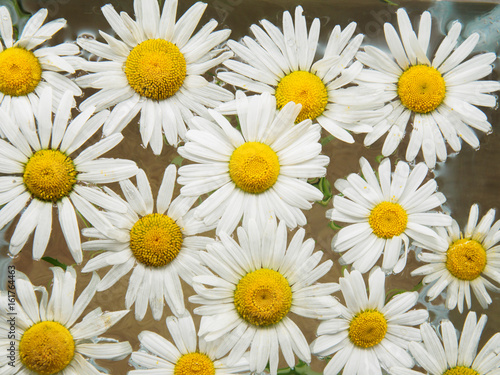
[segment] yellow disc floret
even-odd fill
[[[172,43],[162,39],[149,39],[134,47],[127,58],[125,65],[125,72],[129,85],[139,94],[150,99],[159,100],[163,100],[172,96],[179,90],[183,83],[186,75],[186,62],[183,55],[177,46]]]
[[[307,119],[313,120],[322,114],[325,109],[328,102],[328,93],[325,85],[320,78],[310,72],[302,71],[295,71],[283,77],[277,85],[275,94],[278,109],[282,108],[289,102],[293,102],[297,104],[301,104],[302,108],[296,120],[297,123]]]
[[[446,92],[446,87],[444,79],[439,71],[433,67],[422,65],[417,65],[409,67],[400,77],[397,86],[397,92],[402,104],[413,112],[422,113],[427,113],[436,109],[444,100]]]
[[[144,216],[136,222],[130,231],[130,248],[138,261],[148,266],[155,267],[161,267],[166,265],[176,258],[180,251],[183,243],[183,238],[181,230],[174,220],[166,215],[156,213]]]
[[[376,310],[366,310],[356,315],[351,321],[348,331],[348,336],[352,343],[359,347],[366,348],[372,347],[380,343],[385,337],[387,330],[387,322],[383,314]]]
[[[400,204],[384,201],[375,206],[372,210],[369,217],[369,223],[375,235],[381,238],[388,239],[403,233],[406,228],[408,220],[408,216],[406,212]]]
[[[213,362],[206,354],[200,353],[195,352],[182,355],[178,360],[174,368],[174,375],[215,375],[215,368]]]
[[[287,279],[278,272],[270,269],[263,268],[249,273],[242,278],[237,285],[234,296],[234,301],[236,309],[242,318],[253,325],[260,326],[268,326],[280,322],[287,314],[291,308],[292,300],[292,291]]]
[[[455,241],[451,244],[447,251],[447,255],[446,266],[450,273],[458,279],[471,281],[480,276],[486,265],[487,258],[486,257],[486,252],[483,246],[477,241],[470,239],[463,239]]]
[[[30,327],[22,336],[19,345],[19,351],[20,359],[24,366],[35,373],[43,375],[51,375],[59,372],[66,368],[73,358],[75,350],[75,346],[73,338],[70,332],[64,326],[57,322],[49,321],[43,321]]]
[[[279,160],[277,154],[268,145],[257,142],[247,142],[240,146],[232,153],[229,164],[229,173],[232,180],[239,188],[246,192],[258,194],[263,192],[274,185],[277,180],[279,174],[280,168]]]
[[[39,60],[32,52],[20,47],[12,47],[0,52],[0,92],[7,95],[14,96],[23,96],[33,92],[40,82],[42,74],[42,69]]]
[[[38,151],[31,156],[25,166],[23,177],[27,190],[37,199],[48,202],[55,202],[70,194],[76,182],[77,171],[72,159],[60,151],[44,149]]]
[[[445,371],[442,375],[480,375],[478,372],[468,367],[462,366],[456,366]]]

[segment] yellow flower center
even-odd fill
[[[366,310],[356,315],[351,321],[348,332],[349,338],[356,346],[364,348],[372,347],[380,343],[386,335],[387,329],[387,322],[383,314],[376,310]]]
[[[189,353],[181,356],[175,365],[174,370],[174,375],[215,375],[215,368],[212,360],[206,355],[202,353]]]
[[[476,371],[468,367],[462,366],[457,366],[447,370],[442,374],[445,375],[478,375],[480,374]]]
[[[183,241],[182,233],[179,227],[172,218],[166,215],[156,213],[144,216],[136,222],[130,231],[130,247],[136,259],[140,262],[148,266],[155,267],[161,267],[171,262],[180,252]]]
[[[73,338],[70,332],[64,326],[57,322],[49,321],[43,321],[30,327],[22,336],[19,345],[19,349],[20,359],[24,366],[35,373],[43,375],[51,375],[59,372],[66,368],[73,358],[75,350],[75,346]]]
[[[0,91],[6,95],[15,96],[23,96],[33,92],[40,82],[42,74],[42,69],[39,60],[32,52],[20,47],[12,47],[0,52]]]
[[[375,235],[381,238],[388,239],[403,233],[406,228],[408,220],[408,216],[406,212],[400,204],[384,201],[375,206],[372,210],[369,217],[369,223]]]
[[[242,318],[253,325],[260,326],[267,326],[275,324],[281,321],[287,314],[291,308],[292,300],[292,290],[286,278],[276,271],[268,269],[260,269],[249,273],[242,278],[237,285],[234,296],[234,301],[236,309]]]
[[[424,65],[416,65],[408,68],[400,77],[398,83],[397,92],[402,104],[412,111],[419,113],[427,113],[436,109],[444,100],[446,92],[446,87],[444,79],[437,69]]]
[[[77,171],[72,159],[60,151],[56,150],[45,149],[38,151],[31,156],[25,166],[23,177],[27,190],[37,199],[48,202],[55,202],[70,194],[76,182]]]
[[[480,276],[486,265],[486,252],[482,245],[475,240],[467,239],[461,239],[451,244],[447,251],[447,255],[446,266],[450,273],[457,278],[463,280],[473,280]]]
[[[247,142],[240,146],[232,153],[229,164],[229,173],[232,180],[239,188],[248,193],[261,193],[274,185],[277,180],[280,170],[279,160],[277,155],[268,145],[257,142]]]
[[[172,96],[179,90],[183,83],[186,75],[186,62],[183,55],[177,46],[172,43],[162,39],[150,39],[141,43],[132,49],[125,63],[125,72],[129,85],[139,94],[148,98],[156,100],[163,100]]]
[[[291,101],[297,104],[302,104],[302,109],[295,121],[298,123],[306,119],[313,120],[322,114],[325,109],[328,102],[328,93],[325,85],[320,78],[313,74],[305,71],[295,71],[283,77],[277,85],[275,94],[278,109],[283,108],[287,103]]]

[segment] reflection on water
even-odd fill
[[[466,222],[472,203],[479,203],[482,215],[490,208],[500,208],[498,193],[500,189],[497,167],[500,162],[500,131],[498,111],[486,112],[495,129],[491,135],[478,134],[482,146],[477,152],[464,143],[461,153],[450,157],[445,163],[438,163],[435,174],[439,189],[447,198],[446,208],[462,228]],[[301,3],[309,23],[316,16],[322,21],[319,52],[324,48],[328,35],[337,23],[343,28],[352,21],[358,22],[357,33],[366,34],[365,42],[387,50],[382,29],[385,21],[397,25],[395,12],[397,8],[375,0],[309,0]],[[469,3],[401,1],[413,20],[428,8],[433,14],[433,36],[439,36],[432,42],[435,47],[442,39],[442,34],[456,18],[469,23],[464,27],[463,38],[473,32],[479,32],[484,36],[478,50],[498,50],[500,13],[500,6],[484,3]],[[49,9],[49,20],[61,17],[68,19],[68,26],[58,34],[55,43],[64,40],[73,40],[83,31],[98,36],[98,30],[112,32],[99,8],[111,1],[117,10],[133,14],[133,1],[99,0],[76,1],[62,0],[22,0],[21,4],[26,11],[33,12],[44,6]],[[224,27],[232,28],[231,38],[237,40],[248,34],[250,25],[264,18],[280,26],[283,10],[292,11],[299,2],[288,0],[211,0],[200,25],[214,17]],[[178,155],[173,147],[165,147],[161,155],[155,158],[150,149],[139,148],[140,137],[137,122],[126,127],[123,133],[126,139],[106,157],[132,158],[145,170],[154,191],[158,191],[165,166]],[[355,136],[356,143],[351,145],[335,140],[326,144],[322,151],[331,158],[327,176],[330,182],[359,170],[358,160],[362,155],[374,165],[375,158],[381,154],[382,140],[367,149],[363,145],[363,136]],[[325,250],[325,256],[335,261],[332,270],[320,281],[325,282],[337,282],[342,273],[338,254],[330,252],[330,242],[335,232],[329,228],[325,213],[331,206],[331,202],[326,208],[317,204],[307,213],[306,237],[316,240],[316,250]],[[133,314],[129,314],[108,332],[107,337],[130,341],[134,350],[139,350],[138,333],[147,329],[169,338],[165,323],[166,311],[160,322],[154,321],[149,311],[142,322],[135,321]],[[26,273],[35,285],[49,286],[52,278],[48,262],[31,260],[31,249],[28,245],[14,261],[17,269]],[[99,306],[106,310],[119,310],[124,308],[124,298],[128,284],[128,276],[124,276],[111,290],[96,294],[87,312]],[[410,272],[419,266],[412,251],[409,255],[407,266],[401,274],[388,277],[385,290],[411,289],[420,282],[419,278],[410,276]],[[67,264],[73,263],[55,216],[52,237],[45,255]],[[492,294],[493,304],[484,312],[473,297],[473,311],[489,313],[489,321],[483,336],[485,340],[500,329],[500,295]],[[436,323],[448,315],[441,297],[429,304],[421,297],[420,302],[431,311],[431,320]],[[4,286],[7,266],[12,260],[6,255],[7,245],[3,237],[6,228],[0,234],[0,284]],[[295,317],[309,342],[315,338],[317,321]],[[113,362],[99,360],[100,364],[115,374],[124,374],[131,369],[126,361]],[[78,278],[77,295],[88,283],[92,275],[80,273],[82,267],[77,265]],[[391,160],[404,159],[408,138],[407,136]],[[466,314],[461,315],[455,310],[449,315],[456,327],[461,327]],[[193,4],[195,0],[179,0],[178,11],[180,15]],[[312,367],[317,371],[324,369],[324,362],[315,359]],[[186,298],[194,294],[193,290],[184,284]],[[498,66],[493,76],[487,79],[498,79]],[[191,311],[195,306],[186,301],[186,307]],[[89,260],[89,254],[85,254],[83,265]],[[104,275],[108,269],[103,269],[100,275]]]

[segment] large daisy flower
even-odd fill
[[[385,304],[385,274],[377,267],[369,276],[369,298],[361,273],[357,271],[345,272],[344,277],[340,279],[340,286],[346,305],[339,318],[330,319],[320,323],[317,333],[319,337],[311,344],[312,353],[322,357],[333,355],[324,370],[324,375],[336,375],[343,369],[343,374],[348,375],[364,374],[377,375],[382,374],[382,369],[387,370],[394,366],[413,367],[414,361],[406,351],[410,341],[421,341],[420,330],[410,326],[422,324],[428,317],[428,311],[423,309],[407,311],[417,303],[418,292],[406,292],[395,296],[389,302]]]
[[[338,315],[337,302],[330,294],[338,290],[338,283],[316,283],[316,281],[328,272],[332,265],[331,259],[319,264],[323,255],[321,251],[313,253],[315,243],[311,238],[303,242],[305,232],[302,228],[297,231],[287,248],[287,231],[283,221],[276,227],[275,220],[270,220],[263,229],[259,228],[252,219],[247,226],[239,227],[237,231],[239,244],[226,233],[221,233],[220,241],[207,246],[207,252],[201,254],[202,259],[218,276],[200,276],[194,278],[193,287],[198,294],[191,297],[189,301],[204,305],[193,310],[197,314],[202,315],[199,335],[209,342],[221,338],[226,341],[227,350],[231,349],[228,359],[229,364],[234,363],[250,347],[250,370],[260,374],[269,362],[270,374],[276,374],[278,365],[280,347],[287,364],[293,368],[295,364],[294,352],[301,360],[309,363],[311,359],[310,349],[304,336],[288,314],[292,313],[309,318],[324,319]]]
[[[6,140],[0,140],[0,205],[4,205],[0,212],[0,229],[12,220],[31,201],[29,205],[22,215],[11,238],[9,250],[12,255],[16,255],[24,246],[34,230],[33,258],[38,260],[42,257],[50,237],[52,226],[52,209],[55,204],[58,208],[60,224],[69,249],[76,263],[82,262],[82,253],[77,218],[77,212],[94,225],[100,224],[107,233],[113,231],[112,226],[92,204],[107,208],[112,208],[123,212],[127,209],[117,200],[109,197],[97,188],[87,185],[114,182],[134,176],[138,169],[135,162],[129,160],[98,158],[103,154],[110,150],[124,138],[120,133],[102,140],[80,152],[76,157],[70,156],[78,149],[100,128],[109,114],[106,110],[93,116],[94,108],[88,108],[68,123],[71,113],[72,94],[68,91],[63,96],[52,121],[52,91],[49,87],[41,96],[36,114],[36,128],[31,128],[29,124],[13,119],[0,107],[0,128],[6,136]]]
[[[140,369],[128,371],[129,375],[138,375],[150,373],[159,373],[167,375],[184,374],[221,375],[240,373],[250,374],[247,358],[243,357],[235,364],[229,365],[226,358],[221,358],[220,349],[223,345],[222,340],[207,342],[202,338],[198,339],[192,317],[187,312],[179,317],[168,317],[166,323],[175,345],[156,333],[148,331],[144,331],[139,334],[139,338],[141,345],[141,350],[132,353],[130,361],[134,366]]]
[[[102,10],[105,17],[121,41],[104,32],[100,31],[107,44],[92,40],[79,38],[77,42],[82,48],[109,61],[89,62],[81,62],[80,68],[93,73],[76,79],[80,86],[102,89],[81,103],[81,108],[85,109],[94,105],[99,110],[115,106],[103,129],[105,136],[120,131],[140,112],[140,132],[144,146],[150,144],[154,154],[160,154],[163,143],[162,129],[169,144],[177,145],[179,135],[182,139],[186,131],[186,121],[193,116],[192,112],[201,115],[206,115],[207,107],[215,107],[224,102],[233,98],[233,94],[217,85],[206,81],[201,75],[231,56],[231,52],[220,53],[220,49],[212,49],[228,38],[230,29],[213,32],[217,25],[216,20],[211,20],[192,36],[208,4],[197,2],[176,22],[177,0],[165,1],[161,15],[158,0],[134,0],[136,22],[124,12],[119,15],[110,4],[104,6]]]
[[[50,299],[45,287],[41,286],[36,287],[21,273],[12,274],[18,301],[14,297],[12,292],[3,292],[0,296],[0,347],[3,353],[0,357],[0,373],[4,375],[20,374],[25,375],[53,374],[62,375],[85,374],[103,374],[90,362],[84,358],[120,360],[132,352],[129,342],[118,342],[114,340],[97,337],[104,333],[128,313],[128,310],[102,313],[100,306],[88,313],[80,322],[76,323],[94,296],[99,279],[95,273],[89,284],[74,303],[76,280],[76,271],[70,266],[65,271],[57,267],[51,269],[54,274],[52,292]],[[35,292],[40,292],[42,296],[38,304]]]
[[[451,224],[451,217],[431,210],[443,204],[446,199],[442,193],[436,192],[437,184],[433,178],[420,186],[427,175],[428,169],[424,163],[419,163],[411,172],[407,163],[399,161],[391,177],[390,159],[383,159],[378,169],[378,178],[365,158],[360,158],[360,164],[363,178],[357,174],[350,174],[346,180],[340,179],[335,182],[335,187],[343,194],[334,197],[333,204],[334,208],[327,211],[326,216],[332,220],[351,224],[340,230],[332,240],[332,249],[337,252],[345,252],[340,259],[341,264],[353,264],[353,267],[363,273],[371,269],[383,252],[382,269],[386,272],[399,272],[405,267],[410,238],[442,249],[446,248],[446,242],[432,230],[430,226],[446,226]]]
[[[28,20],[19,36],[17,42],[13,38],[13,27],[11,17],[7,8],[3,6],[0,9],[0,34],[2,38],[0,45],[0,103],[2,109],[10,114],[20,122],[27,122],[27,126],[34,130],[34,120],[33,115],[37,112],[42,93],[47,87],[51,87],[54,94],[53,109],[56,109],[65,91],[69,89],[74,96],[83,94],[78,86],[59,72],[74,73],[74,68],[67,56],[75,55],[81,52],[75,43],[64,43],[54,46],[37,48],[67,24],[65,19],[57,19],[43,25],[48,13],[46,9],[41,9]],[[73,98],[70,102],[75,105]]]
[[[216,124],[199,117],[192,119],[191,130],[186,133],[187,143],[178,149],[179,154],[187,159],[199,163],[180,167],[178,183],[185,185],[181,190],[181,194],[187,196],[198,196],[214,191],[207,199],[197,207],[196,215],[201,218],[209,225],[218,221],[217,233],[221,232],[232,233],[243,216],[244,223],[253,217],[263,227],[269,216],[275,216],[284,221],[289,228],[307,224],[301,209],[310,209],[313,201],[321,200],[323,195],[318,189],[307,183],[304,179],[325,176],[329,157],[320,154],[321,150],[319,125],[312,125],[309,118],[294,126],[294,122],[300,110],[300,106],[290,102],[280,112],[276,112],[276,99],[267,93],[247,98],[240,90],[237,94],[237,109],[241,133],[237,130],[218,112],[211,110],[210,113]]]
[[[357,80],[370,85],[375,89],[385,89],[393,105],[393,111],[388,117],[374,126],[374,130],[365,137],[365,146],[370,145],[388,131],[382,150],[384,156],[390,155],[398,146],[405,133],[408,123],[412,123],[413,129],[406,153],[406,160],[413,161],[421,148],[426,164],[431,168],[435,168],[436,158],[443,162],[447,158],[446,141],[456,153],[461,149],[461,138],[474,148],[479,148],[479,140],[471,128],[484,132],[490,132],[492,128],[485,114],[475,106],[496,107],[496,97],[490,93],[500,89],[500,82],[479,80],[492,72],[492,64],[496,59],[495,53],[486,53],[477,55],[468,60],[464,61],[478,43],[479,35],[475,32],[456,48],[462,25],[455,22],[435,53],[432,61],[428,56],[428,52],[431,33],[431,14],[425,11],[421,16],[417,36],[412,27],[408,15],[404,9],[398,9],[397,16],[401,38],[389,22],[384,25],[385,35],[392,57],[374,46],[364,46],[364,52],[357,53],[357,59],[375,70],[365,70],[358,75]]]
[[[471,287],[481,306],[486,309],[492,300],[486,289],[500,292],[500,288],[492,284],[486,277],[500,284],[500,262],[497,258],[500,251],[498,244],[500,240],[500,220],[493,224],[495,213],[494,209],[489,210],[478,224],[478,216],[479,212],[478,205],[474,203],[471,207],[467,225],[463,234],[458,224],[454,219],[452,225],[446,228],[436,228],[438,234],[447,242],[447,247],[443,248],[429,244],[420,246],[431,251],[419,253],[418,257],[421,261],[429,263],[413,271],[411,275],[426,275],[422,281],[426,284],[436,282],[427,292],[427,296],[432,300],[438,296],[446,288],[446,307],[451,310],[458,306],[458,311],[463,312],[464,298],[470,310],[471,304]]]
[[[117,230],[106,236],[105,227],[96,224],[94,228],[84,228],[83,235],[97,239],[82,244],[83,250],[98,251],[105,251],[88,261],[81,272],[89,272],[113,265],[98,286],[99,292],[110,288],[133,268],[125,300],[128,309],[135,301],[135,315],[137,320],[142,320],[150,303],[154,319],[159,320],[163,314],[164,299],[173,313],[180,316],[185,310],[183,294],[179,276],[190,285],[193,276],[210,273],[202,264],[198,254],[213,239],[195,235],[213,228],[206,226],[194,217],[190,208],[196,199],[179,196],[171,202],[176,176],[176,168],[171,164],[166,170],[158,194],[155,213],[153,208],[154,204],[151,187],[144,171],[140,170],[137,176],[137,187],[129,180],[121,181],[120,185],[126,201],[107,188],[108,193],[127,207],[126,213],[107,211],[105,215]]]
[[[295,12],[295,23],[287,10],[283,15],[283,32],[277,27],[267,20],[260,21],[263,28],[252,24],[251,29],[256,39],[245,36],[240,43],[230,40],[227,44],[244,63],[234,60],[227,60],[223,64],[232,71],[219,73],[218,77],[226,82],[250,91],[275,95],[277,108],[281,109],[290,101],[303,105],[296,122],[306,119],[314,120],[330,133],[344,142],[353,143],[354,139],[350,133],[365,133],[372,130],[370,124],[386,110],[381,110],[380,94],[373,90],[353,85],[353,82],[362,70],[362,63],[352,61],[363,39],[363,35],[358,35],[351,39],[356,27],[356,23],[350,23],[342,32],[340,26],[336,26],[332,32],[322,58],[314,63],[317,51],[320,28],[319,18],[314,19],[308,33],[302,6],[297,6]],[[234,111],[234,103],[221,105],[220,110],[229,113]]]
[[[488,317],[482,314],[478,322],[475,312],[469,312],[465,321],[459,341],[454,325],[448,320],[442,320],[441,325],[441,333],[440,337],[429,323],[421,324],[420,329],[423,343],[411,342],[409,348],[418,365],[424,369],[428,375],[497,375],[500,371],[500,355],[498,349],[500,334],[498,333],[491,337],[477,354],[480,338]],[[390,368],[391,375],[423,375],[419,372],[399,367]]]

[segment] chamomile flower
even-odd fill
[[[193,32],[199,23],[207,4],[196,2],[176,23],[177,0],[165,1],[161,15],[158,0],[134,0],[134,6],[136,21],[123,12],[119,15],[110,3],[102,8],[103,14],[121,41],[104,32],[99,32],[108,44],[79,37],[77,42],[82,48],[104,59],[98,62],[80,62],[80,68],[92,73],[78,78],[77,83],[82,87],[91,87],[101,90],[81,103],[82,110],[94,105],[99,110],[114,106],[110,116],[103,128],[105,136],[120,131],[140,112],[140,132],[144,146],[150,145],[155,154],[161,154],[163,142],[162,130],[169,144],[176,145],[179,137],[183,138],[186,131],[186,122],[195,114],[206,115],[208,107],[215,107],[224,102],[233,98],[233,94],[214,83],[210,83],[201,76],[206,72],[231,56],[232,52],[223,52],[215,47],[227,39],[230,33],[228,29],[213,32],[217,25],[216,20],[211,20],[193,36]]]
[[[414,366],[414,361],[407,352],[408,344],[412,341],[421,341],[419,329],[410,326],[418,325],[428,319],[428,310],[421,309],[408,311],[417,303],[418,292],[407,292],[394,296],[389,302],[385,304],[385,274],[377,267],[369,276],[369,298],[361,273],[355,270],[350,273],[345,270],[344,277],[340,279],[340,287],[347,307],[343,309],[340,317],[321,322],[317,333],[318,337],[311,345],[311,351],[317,356],[328,356],[333,355],[324,370],[324,375],[336,375],[343,369],[343,374],[347,375],[366,374],[375,375],[382,374],[382,369],[387,371],[390,367],[399,366],[410,368]]]
[[[109,197],[97,188],[88,185],[114,182],[134,176],[138,169],[134,161],[119,159],[98,158],[114,147],[124,138],[120,133],[102,140],[80,152],[78,156],[72,156],[102,125],[109,113],[105,110],[93,116],[94,108],[88,108],[68,123],[71,113],[72,93],[66,92],[63,96],[52,121],[52,91],[49,87],[41,96],[36,114],[36,128],[31,128],[27,122],[18,122],[0,108],[0,128],[6,136],[6,140],[0,139],[0,207],[0,229],[17,216],[30,201],[28,206],[22,214],[10,241],[9,250],[12,255],[16,255],[24,246],[34,230],[33,258],[37,260],[42,257],[49,241],[52,228],[52,208],[57,206],[60,225],[70,251],[76,263],[82,262],[82,252],[77,217],[77,212],[94,225],[100,224],[105,232],[113,232],[112,225],[92,204],[105,208],[111,208],[124,212],[127,208],[117,200]]]
[[[100,306],[88,313],[80,322],[76,323],[94,296],[99,279],[98,275],[94,273],[90,282],[74,303],[76,280],[76,272],[71,266],[64,271],[61,267],[50,268],[54,274],[52,292],[50,299],[45,287],[32,285],[25,275],[16,272],[15,284],[18,301],[5,292],[0,295],[0,331],[5,332],[11,331],[15,338],[7,338],[7,333],[0,338],[0,346],[3,350],[13,345],[15,354],[10,359],[5,355],[0,356],[0,373],[7,375],[20,374],[41,375],[104,374],[85,358],[119,360],[131,353],[132,349],[128,341],[122,342],[98,337],[105,332],[127,314],[128,310],[102,313]],[[41,301],[37,302],[36,292],[41,292]],[[10,326],[12,319],[15,323],[15,330]]]
[[[178,182],[183,185],[180,194],[191,197],[214,192],[196,208],[195,214],[204,220],[207,225],[212,225],[218,221],[217,232],[232,233],[242,218],[244,222],[254,217],[262,228],[269,217],[276,217],[284,221],[289,228],[307,224],[301,209],[311,209],[312,202],[322,199],[323,195],[318,189],[307,183],[305,179],[325,176],[329,157],[321,155],[320,126],[307,119],[294,126],[294,122],[302,107],[289,102],[280,112],[276,112],[276,99],[267,93],[247,98],[240,90],[237,94],[237,110],[241,132],[237,130],[219,113],[212,110],[208,111],[216,123],[197,117],[192,120],[190,130],[186,133],[187,142],[177,150],[181,156],[197,163],[180,167]]]
[[[249,366],[247,358],[243,357],[233,365],[228,365],[227,358],[221,358],[220,349],[224,345],[222,341],[207,342],[202,338],[198,338],[195,330],[195,326],[192,317],[187,312],[179,317],[167,317],[166,324],[173,339],[174,344],[156,333],[148,331],[144,331],[139,334],[139,338],[141,345],[141,350],[132,353],[130,361],[137,369],[128,372],[129,375],[138,375],[157,371],[165,375],[184,374],[217,375],[240,373],[249,374]]]
[[[326,319],[338,315],[338,303],[330,294],[338,290],[338,283],[315,283],[330,270],[333,261],[329,260],[319,264],[323,253],[319,251],[314,253],[314,241],[310,239],[303,241],[305,232],[302,228],[298,230],[287,248],[287,231],[283,221],[276,227],[275,220],[270,220],[262,230],[252,219],[247,226],[239,227],[237,231],[239,244],[225,232],[220,233],[220,241],[207,246],[207,252],[201,253],[202,260],[219,276],[199,276],[194,278],[193,287],[198,295],[190,297],[190,301],[204,305],[193,309],[196,314],[202,315],[199,336],[210,342],[220,338],[226,342],[226,351],[231,350],[227,360],[229,364],[235,363],[250,346],[250,370],[260,374],[269,362],[270,373],[275,375],[277,371],[280,347],[287,364],[292,368],[295,364],[294,352],[301,360],[309,363],[311,359],[310,350],[305,337],[289,315],[291,313],[309,318]]]
[[[121,181],[120,185],[126,201],[107,188],[108,193],[127,207],[127,213],[108,211],[104,214],[117,229],[110,235],[106,235],[101,226],[96,224],[94,228],[86,228],[81,232],[87,237],[98,238],[82,244],[83,250],[98,251],[105,251],[88,261],[81,272],[89,272],[113,265],[97,287],[98,291],[106,290],[113,286],[119,279],[133,269],[125,299],[127,309],[135,302],[135,316],[137,320],[143,320],[149,303],[155,320],[161,319],[165,300],[173,313],[177,316],[183,314],[185,310],[183,293],[180,278],[190,284],[193,276],[210,273],[202,264],[198,254],[212,239],[196,235],[211,229],[193,217],[193,212],[189,209],[197,198],[178,197],[171,202],[176,176],[176,168],[171,164],[166,170],[158,193],[155,213],[153,209],[154,203],[150,184],[144,171],[140,170],[137,175],[137,187],[129,180]]]
[[[43,25],[48,13],[46,9],[41,9],[29,19],[21,32],[16,42],[13,37],[13,28],[11,16],[7,8],[3,5],[0,9],[0,33],[2,40],[0,44],[0,103],[2,109],[13,116],[20,122],[26,122],[34,130],[34,115],[38,109],[38,105],[43,91],[48,87],[52,88],[54,94],[53,109],[56,109],[65,91],[70,90],[73,95],[81,95],[81,89],[61,72],[74,74],[75,70],[67,56],[79,54],[80,50],[75,43],[64,43],[54,46],[37,48],[52,37],[57,32],[67,24],[65,19],[57,19]],[[75,105],[74,99],[71,106]]]
[[[426,275],[422,281],[426,284],[436,282],[427,292],[427,296],[432,300],[439,296],[446,288],[446,307],[451,310],[458,306],[459,313],[463,311],[464,299],[467,303],[467,308],[471,307],[471,289],[482,307],[486,309],[492,300],[486,289],[500,292],[500,288],[492,284],[487,278],[500,284],[500,262],[497,258],[500,251],[498,244],[500,240],[500,220],[493,224],[495,216],[495,210],[491,209],[485,214],[478,224],[478,218],[479,212],[478,205],[474,203],[471,207],[467,225],[463,234],[454,219],[450,227],[442,228],[436,228],[438,235],[444,239],[448,246],[444,248],[428,245],[418,245],[432,252],[422,252],[417,256],[422,262],[430,263],[413,271],[411,275]]]
[[[370,145],[386,133],[388,133],[383,145],[382,154],[387,157],[397,148],[405,133],[408,123],[412,123],[413,128],[406,152],[407,161],[414,161],[421,148],[426,164],[433,169],[437,160],[444,161],[447,157],[445,140],[456,153],[461,150],[461,138],[474,148],[479,148],[479,141],[472,128],[486,133],[492,130],[491,124],[487,121],[487,116],[476,106],[487,107],[496,107],[496,96],[489,94],[500,89],[500,83],[496,81],[480,80],[492,72],[492,64],[496,59],[495,53],[478,54],[465,62],[480,38],[475,32],[456,48],[462,25],[456,21],[437,49],[431,61],[428,51],[431,33],[431,16],[429,12],[422,13],[419,24],[418,37],[413,29],[408,15],[404,9],[398,9],[397,14],[400,38],[393,26],[387,22],[384,26],[385,35],[392,57],[374,46],[364,46],[364,52],[357,53],[357,59],[372,69],[362,71],[356,79],[376,89],[384,89],[386,98],[393,104],[393,111],[387,118],[374,125],[374,130],[365,137],[365,146]]]
[[[481,334],[487,321],[487,316],[482,314],[478,322],[475,312],[469,312],[465,321],[459,341],[454,325],[448,320],[442,320],[441,325],[441,336],[437,334],[435,329],[428,323],[423,323],[420,327],[423,343],[413,341],[409,345],[409,350],[419,366],[423,368],[429,375],[497,375],[500,371],[500,354],[498,354],[498,348],[500,344],[500,334],[495,333],[477,354]],[[423,375],[419,372],[399,367],[390,368],[390,375]]]
[[[399,161],[392,176],[390,160],[386,158],[380,164],[377,177],[366,159],[360,158],[360,164],[363,177],[353,173],[346,178],[335,181],[335,187],[343,194],[334,197],[333,204],[334,208],[327,211],[327,217],[332,220],[351,224],[341,229],[332,240],[332,249],[337,252],[345,252],[340,259],[341,264],[353,264],[353,267],[363,273],[371,269],[383,253],[382,269],[386,272],[399,272],[405,267],[410,239],[442,249],[446,249],[446,242],[435,233],[431,226],[446,226],[451,224],[451,218],[447,215],[432,210],[444,203],[446,199],[442,193],[436,192],[437,185],[434,178],[421,185],[429,171],[424,163],[419,163],[411,172],[407,163]]]
[[[302,109],[295,121],[300,122],[308,118],[320,124],[323,128],[342,141],[350,143],[355,142],[350,132],[365,133],[372,130],[371,124],[384,113],[378,92],[373,90],[354,85],[353,82],[363,69],[362,63],[352,61],[363,39],[363,34],[352,38],[357,23],[351,23],[343,30],[337,25],[332,32],[322,58],[314,62],[318,47],[318,40],[320,32],[320,22],[318,18],[314,19],[308,32],[302,6],[295,8],[295,22],[288,11],[283,13],[283,31],[267,20],[261,21],[262,28],[256,25],[250,26],[256,40],[247,36],[239,43],[230,39],[227,44],[243,62],[235,60],[226,60],[223,64],[231,71],[218,73],[218,77],[226,82],[247,90],[259,93],[268,93],[276,96],[276,109],[281,109],[291,101],[302,105]],[[233,101],[218,107],[224,113],[233,113],[236,109]]]

